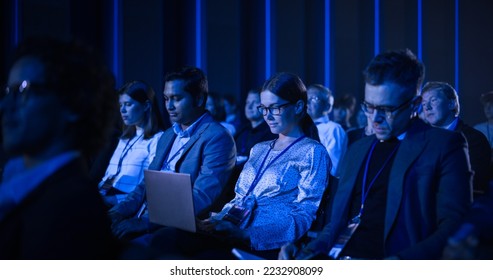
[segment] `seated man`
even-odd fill
[[[116,246],[117,242],[111,235],[110,226],[96,183],[90,180],[86,159],[95,154],[106,141],[112,118],[116,114],[117,96],[114,90],[114,79],[111,73],[90,49],[76,43],[66,43],[48,39],[27,40],[18,47],[8,79],[8,85],[1,101],[3,148],[11,158],[5,168],[0,189],[0,259],[112,259],[120,256]]]
[[[195,213],[197,217],[204,217],[218,201],[235,164],[236,150],[233,138],[225,128],[213,120],[211,115],[205,109],[208,87],[206,76],[199,68],[185,68],[180,71],[169,73],[165,78],[164,96],[170,119],[173,123],[173,127],[166,130],[158,141],[155,156],[149,167],[150,170],[162,170],[190,174],[192,178]],[[115,235],[120,238],[131,239],[149,231],[148,216],[145,209],[145,185],[143,182],[121,202],[109,210],[109,214],[113,223],[112,228]]]
[[[472,170],[474,171],[473,184],[474,197],[485,194],[488,186],[488,182],[489,172],[488,168],[490,159],[490,149],[487,138],[480,132],[464,123],[462,119],[458,117],[460,112],[460,107],[459,98],[454,88],[449,84],[442,82],[429,82],[422,88],[422,105],[425,119],[430,125],[461,133],[465,136],[468,144],[469,157]]]
[[[468,161],[466,141],[461,134],[431,127],[414,117],[421,101],[418,95],[424,75],[424,66],[409,49],[378,54],[365,69],[365,98],[362,108],[370,119],[375,134],[359,140],[357,145],[351,145],[341,164],[341,177],[333,200],[330,221],[316,238],[300,250],[293,244],[284,245],[279,257],[285,259],[291,258],[304,259],[319,255],[335,259],[440,259],[448,237],[457,229],[471,204],[472,198],[471,172]]]
[[[309,86],[307,91],[308,97],[307,111],[317,127],[321,143],[326,147],[332,163],[330,174],[335,177],[339,177],[339,163],[343,156],[347,148],[348,142],[347,134],[340,124],[329,120],[329,114],[331,111],[334,103],[334,99],[330,90],[327,88],[319,84],[316,84]]]

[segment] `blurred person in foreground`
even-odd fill
[[[1,102],[3,141],[3,148],[12,157],[5,167],[3,183],[0,187],[0,259],[101,259],[116,258],[119,253],[116,243],[111,236],[110,225],[96,184],[90,181],[86,159],[96,153],[106,140],[117,103],[113,76],[89,48],[77,43],[67,43],[45,38],[29,40],[18,46],[8,78],[8,84]]]

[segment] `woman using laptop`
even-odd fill
[[[307,113],[307,94],[305,86],[298,76],[287,73],[280,73],[275,75],[264,84],[260,95],[261,103],[258,109],[269,126],[272,133],[278,135],[277,139],[258,143],[253,147],[236,184],[234,199],[227,203],[220,212],[198,223],[199,229],[207,234],[193,234],[194,238],[190,238],[190,234],[182,232],[179,236],[170,239],[170,235],[155,236],[153,246],[172,256],[178,254],[186,258],[232,258],[231,250],[234,246],[249,250],[266,258],[277,258],[277,251],[284,244],[297,240],[307,232],[314,219],[325,188],[328,184],[331,162],[325,147],[318,142],[318,133],[315,125]]]

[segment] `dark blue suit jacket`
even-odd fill
[[[472,199],[472,174],[467,157],[467,145],[464,137],[460,134],[437,128],[433,128],[416,119],[407,131],[406,137],[402,142],[393,163],[389,179],[384,232],[385,257],[395,256],[405,259],[433,259],[440,258],[448,237],[456,230],[470,206]],[[341,230],[346,227],[353,189],[356,184],[357,174],[363,164],[375,136],[363,138],[353,144],[347,153],[342,163],[342,171],[338,188],[334,198],[330,220],[312,246],[322,247],[328,252],[333,245]]]

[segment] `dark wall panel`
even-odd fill
[[[490,34],[493,29],[493,16],[492,18],[493,4],[491,1],[460,1],[459,18],[459,86],[458,90],[461,100],[461,114],[469,124],[475,124],[484,121],[485,119],[481,104],[479,98],[481,94],[493,90],[493,36]]]

